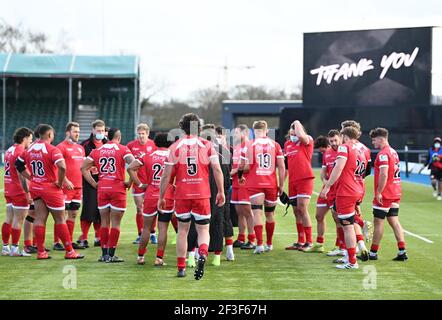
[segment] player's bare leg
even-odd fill
[[[35,219],[33,225],[33,232],[35,236],[37,248],[37,259],[41,260],[50,258],[45,249],[45,242],[46,224],[49,213],[48,209],[42,199],[34,200],[35,212]]]
[[[357,268],[356,251],[355,252],[356,242],[356,238],[354,226],[351,224],[347,225],[343,225],[344,236],[347,249],[348,261],[342,265],[338,265],[337,268],[342,269]]]
[[[308,206],[310,201],[310,198],[306,198],[300,197],[301,198],[297,198],[297,211],[300,216],[302,219],[303,228],[305,233],[305,244],[298,250],[302,251],[309,250],[313,246],[312,233],[312,226],[311,221],[308,210]]]
[[[19,248],[19,242],[22,228],[25,218],[26,217],[28,213],[28,209],[13,209],[14,215],[12,224],[11,235],[11,251],[10,255],[14,257],[30,256],[31,255],[23,251],[23,253]]]
[[[108,248],[108,252],[109,258],[106,262],[113,263],[124,262],[124,260],[115,255],[116,250],[118,242],[120,235],[120,227],[122,218],[124,214],[124,211],[111,208],[110,211],[110,227],[108,245],[107,243]]]
[[[137,262],[140,266],[145,264],[144,256],[147,250],[147,246],[149,241],[150,235],[150,228],[152,224],[153,220],[155,216],[148,216],[150,217],[143,216],[143,223],[144,227],[142,230],[141,236],[139,241],[138,254]]]
[[[260,194],[258,195],[250,198],[254,219],[254,229],[257,241],[257,245],[254,251],[255,254],[260,254],[264,252],[263,241],[263,225],[261,215],[262,217],[263,210],[264,198],[264,194]]]
[[[233,245],[235,247],[241,247],[245,242],[246,237],[245,236],[247,225],[247,221],[245,216],[243,212],[243,208],[241,208],[245,205],[236,204],[235,207],[236,212],[238,217],[238,236]]]
[[[198,237],[198,252],[199,256],[196,268],[194,274],[195,280],[199,280],[203,277],[204,271],[204,266],[207,259],[208,253],[208,247],[210,242],[210,238],[209,227],[210,229],[209,219],[204,219],[202,220],[195,220],[195,226]]]
[[[332,208],[331,210],[334,221],[336,226],[337,238],[336,244],[337,244],[336,248],[333,250],[328,252],[326,256],[344,256],[345,254],[345,241],[343,229],[339,219],[335,210]]]
[[[244,232],[244,237],[243,241],[245,241],[245,230],[247,227],[248,237],[248,241],[243,243],[240,247],[241,249],[246,250],[254,249],[255,247],[255,241],[256,239],[254,227],[254,217],[253,212],[251,208],[251,205],[245,204],[240,204],[236,205],[236,207],[237,212],[240,212],[241,217],[243,217],[244,221],[244,229],[243,234]]]
[[[316,245],[312,247],[309,249],[304,250],[304,252],[316,252],[320,253],[324,252],[324,239],[326,227],[326,224],[325,217],[329,209],[326,204],[325,206],[317,206],[316,209],[316,213],[315,217],[317,222],[317,232]]]
[[[392,260],[399,261],[403,261],[408,260],[408,257],[406,253],[406,248],[404,234],[403,229],[401,225],[397,216],[388,216],[387,219],[390,225],[394,232],[395,237],[397,242],[399,252],[398,253],[397,257]]]
[[[36,249],[33,245],[33,233],[32,231],[33,227],[33,223],[35,219],[34,216],[35,218],[34,210],[28,210],[28,214],[26,218],[25,219],[23,228],[24,238],[24,251],[29,254],[38,252],[37,251]]]
[[[13,210],[12,205],[10,205],[6,207],[6,214],[5,221],[2,226],[2,239],[3,243],[2,254],[4,256],[10,255],[10,248],[9,244],[11,235],[13,218]]]
[[[110,214],[110,208],[103,208],[105,209],[100,209],[100,217],[101,223],[100,232],[101,246],[102,254],[99,259],[98,261],[101,262],[106,262],[109,258],[109,253],[108,246],[110,230],[111,221]]]
[[[85,257],[78,253],[73,249],[72,244],[72,239],[70,235],[68,227],[66,223],[66,217],[65,210],[59,210],[49,209],[50,214],[51,213],[54,220],[54,225],[55,231],[62,242],[66,252],[65,259],[81,259]]]
[[[276,223],[274,218],[275,204],[270,202],[265,201],[265,207],[266,227],[266,240],[265,251],[268,252],[273,250],[273,243],[272,245],[273,236],[275,228],[275,223]]]
[[[158,219],[158,233],[159,231],[158,238],[157,253],[154,265],[157,266],[161,266],[166,265],[163,259],[164,257],[164,253],[166,248],[168,236],[167,234],[169,223],[170,222],[166,222],[160,221]]]
[[[140,196],[133,196],[134,201],[136,208],[136,218],[137,230],[138,234],[137,239],[132,243],[135,244],[139,244],[141,235],[143,228],[143,223],[144,219],[142,214],[143,212],[143,205],[144,197]]]
[[[181,222],[183,221],[178,220],[178,230],[176,247],[177,263],[178,273],[178,277],[183,277],[186,275],[185,272],[186,263],[187,245],[187,236],[189,232],[190,226],[190,221],[186,222]]]
[[[299,250],[305,243],[305,232],[304,232],[302,216],[298,211],[296,206],[292,205],[292,207],[295,218],[297,233],[297,242],[292,245],[286,247],[285,249],[288,250]]]

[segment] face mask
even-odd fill
[[[436,149],[439,148],[440,148],[441,144],[439,143],[435,143],[434,146]]]
[[[97,133],[96,135],[95,133],[95,138],[98,140],[103,140],[105,136],[103,133]]]
[[[298,142],[299,140],[300,139],[296,136],[290,135],[290,140],[294,143]]]

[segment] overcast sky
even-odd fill
[[[302,83],[302,32],[326,31],[388,27],[430,26],[442,25],[442,0],[376,0],[370,1],[348,0],[319,1],[261,0],[127,0],[84,0],[66,1],[44,0],[0,0],[0,18],[11,24],[21,24],[29,29],[46,33],[54,44],[63,38],[76,54],[134,54],[140,56],[143,87],[149,84],[164,85],[162,92],[156,96],[156,100],[175,98],[187,100],[196,89],[207,87],[224,86],[225,76],[222,67],[227,62],[229,68],[226,84],[230,87],[238,84],[261,85],[271,88],[293,90]]]

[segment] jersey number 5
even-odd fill
[[[197,167],[196,158],[194,157],[187,157],[186,162],[187,160],[187,173],[191,176],[193,176],[197,174]]]

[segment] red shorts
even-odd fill
[[[206,199],[175,199],[175,214],[178,219],[186,220],[193,216],[196,221],[210,219],[211,213],[210,198]]]
[[[388,199],[383,199],[382,201],[383,203],[381,204],[376,201],[376,198],[374,198],[373,201],[373,209],[377,209],[388,212],[392,207],[395,208],[397,207],[398,208],[400,203],[400,199],[394,199],[396,200]],[[392,205],[395,204],[394,206]]]
[[[318,197],[316,207],[322,207],[333,208],[335,201],[335,195],[333,195],[327,194],[327,198]]]
[[[65,196],[65,203],[69,203],[74,202],[81,203],[82,201],[82,188],[76,188],[72,190],[64,189],[63,188],[63,192]]]
[[[144,196],[146,190],[134,185],[132,188],[132,196],[137,197]]]
[[[143,205],[143,213],[142,215],[146,217],[152,217],[156,215],[159,213],[158,206],[157,208],[158,203],[158,199],[146,199],[145,197]],[[161,212],[166,213],[170,213],[174,211],[174,200],[170,199],[166,199],[166,210],[162,210]]]
[[[247,188],[240,188],[232,187],[232,192],[231,199],[230,203],[235,204],[251,204],[250,199],[249,192]]]
[[[45,204],[47,208],[54,210],[65,210],[65,201],[64,203],[65,196],[62,189],[57,188],[54,184],[54,186],[31,186],[30,191],[31,196],[34,201],[41,199]]]
[[[360,199],[360,196],[356,197],[348,196],[336,196],[336,201],[335,199],[336,207],[336,211],[338,215],[339,218],[346,218],[344,217],[339,217],[347,215],[350,216],[355,214],[355,210],[356,204]]]
[[[288,194],[290,199],[303,198],[311,198],[312,192],[313,194],[313,189],[314,179],[312,178],[307,178],[309,179],[304,179],[296,181],[290,182],[289,180],[289,194]]]
[[[115,210],[124,211],[126,210],[126,193],[124,192],[116,192],[110,191],[98,190],[97,196],[98,204],[98,209],[101,209],[110,208]]]
[[[272,204],[276,204],[278,199],[278,192],[277,188],[250,188],[248,191],[250,198],[251,199],[258,196],[263,195],[265,196],[265,201]]]
[[[9,207],[10,206],[14,209],[29,209],[30,206],[26,198],[26,197],[25,193],[21,193],[23,194],[19,194],[10,196],[5,195],[6,202],[6,206]]]

